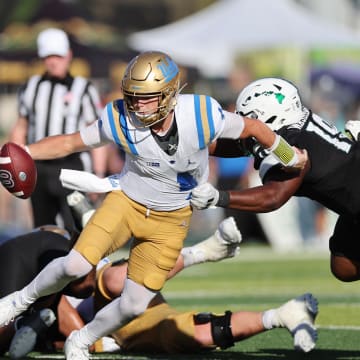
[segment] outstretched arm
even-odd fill
[[[240,136],[241,139],[252,137],[256,138],[258,142],[266,148],[270,148],[274,144],[276,136],[276,133],[272,130],[260,120],[251,118],[243,117],[243,120],[245,125],[243,130]]]
[[[307,152],[303,152],[287,143],[287,141],[268,127],[267,125],[260,120],[244,117],[237,114],[227,112],[223,112],[226,117],[225,126],[221,135],[221,138],[240,139],[254,138],[266,149],[271,152],[274,157],[284,166],[294,169],[302,169],[305,165],[308,159]]]
[[[59,158],[69,155],[73,153],[83,151],[89,149],[84,143],[80,135],[80,132],[76,132],[76,133],[64,135],[59,135],[47,137],[39,141],[28,146],[29,151],[31,155],[34,160],[45,160]]]
[[[301,183],[301,176],[295,176],[294,178],[284,181],[270,181],[261,186],[250,188],[240,191],[229,191],[229,202],[227,207],[229,208],[253,212],[268,212],[276,210],[286,203],[295,192]]]
[[[268,177],[263,185],[239,191],[235,190],[225,191],[220,191],[216,189],[209,183],[203,184],[195,188],[192,192],[191,205],[197,209],[204,209],[215,206],[253,212],[269,212],[278,209],[288,201],[290,197],[294,195],[298,188],[299,188],[310,165],[307,163],[306,167],[300,171],[296,172],[291,172],[279,171]]]
[[[264,147],[271,152],[283,166],[299,169],[304,168],[308,159],[307,153],[289,145],[282,137],[274,132],[260,120],[243,117],[245,126],[240,138],[245,138],[254,137]]]

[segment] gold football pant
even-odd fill
[[[152,290],[159,290],[163,287],[168,273],[174,266],[188,232],[189,225],[192,212],[190,206],[177,210],[165,212],[151,210],[138,203],[134,202],[121,191],[113,191],[108,194],[101,205],[90,219],[73,248],[82,254],[90,263],[95,265],[103,258],[123,246],[133,236],[133,241],[130,252],[128,268],[128,278]]]
[[[203,349],[200,344],[195,341],[194,336],[195,327],[194,322],[194,311],[181,313],[170,307],[166,302],[155,306],[146,310],[143,314],[136,318],[112,335],[123,350],[129,351],[140,352],[178,353],[187,352],[194,352]]]

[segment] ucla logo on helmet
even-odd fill
[[[166,60],[160,62],[157,66],[162,73],[165,79],[165,82],[169,82],[170,81],[177,75],[179,71],[177,66],[175,62],[168,58],[164,59]]]

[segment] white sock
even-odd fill
[[[107,335],[115,331],[126,324],[134,318],[144,312],[151,300],[156,294],[157,292],[140,285],[129,279],[126,279],[123,292],[121,296],[116,298],[96,313],[95,318],[86,325],[86,333],[85,331],[81,333],[83,339],[85,339],[83,343],[89,345],[93,343],[102,337]]]
[[[29,293],[29,287],[27,286],[21,290],[17,292],[16,296],[15,301],[18,302],[23,305],[30,305],[34,303],[37,299],[39,297],[35,296],[31,296]]]
[[[76,343],[80,345],[82,347],[88,347],[93,344],[97,340],[96,336],[91,336],[87,328],[87,325],[85,325],[85,326],[78,330],[74,335]]]
[[[92,269],[92,265],[79,253],[75,250],[71,250],[68,256],[56,258],[46,265],[32,281],[19,292],[19,300],[24,304],[31,304],[38,298],[55,293],[63,289],[69,282],[87,274]],[[68,269],[73,275],[67,275],[66,269]]]
[[[262,321],[265,329],[269,329],[268,330],[273,328],[280,327],[281,325],[279,322],[277,314],[276,309],[269,309],[271,310],[264,311],[262,317]]]

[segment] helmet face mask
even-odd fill
[[[273,130],[277,130],[284,126],[290,125],[298,122],[306,116],[307,111],[303,106],[297,89],[294,85],[287,81],[279,78],[264,78],[255,81],[246,86],[240,93],[236,102],[236,112],[243,116],[251,118],[256,118],[264,122]]]
[[[169,56],[164,53],[156,51],[142,53],[130,61],[125,71],[121,86],[124,96],[125,106],[131,120],[136,127],[149,127],[164,120],[173,109],[176,103],[176,97],[179,91],[180,78],[178,66]],[[157,109],[153,112],[140,112],[135,105],[137,97],[146,98],[153,98],[158,97],[158,104]]]

